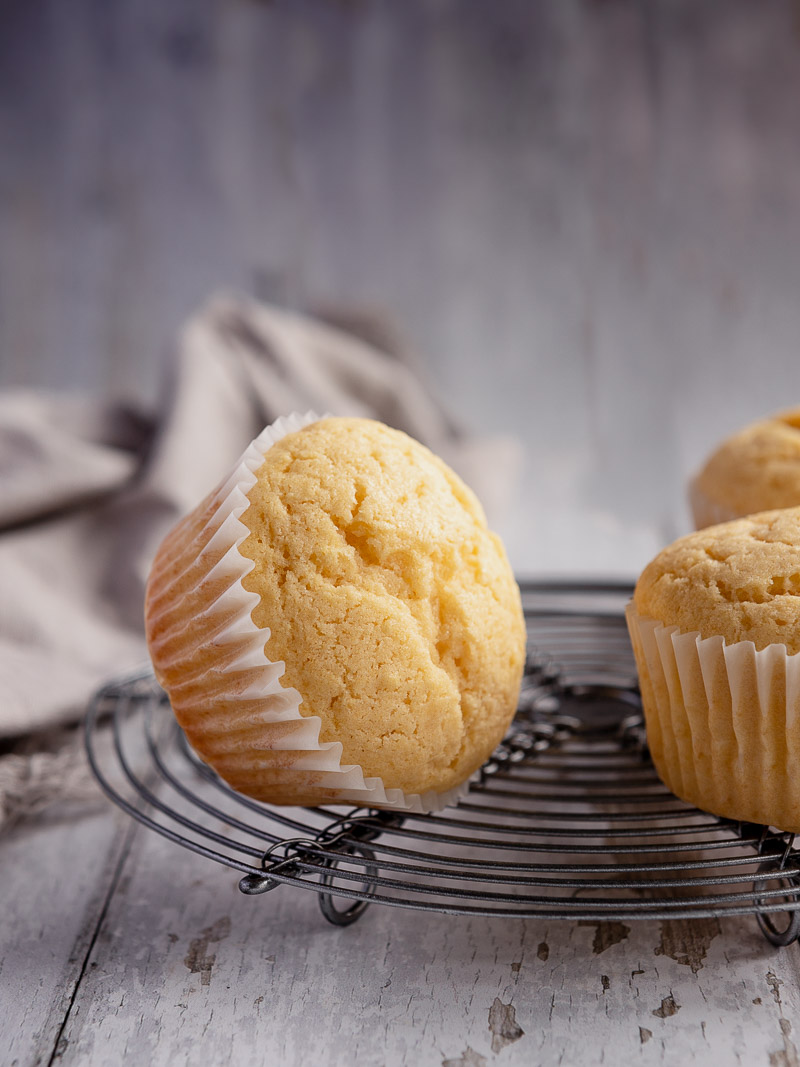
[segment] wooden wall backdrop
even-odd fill
[[[3,1],[0,34],[0,384],[82,388],[155,400],[171,338],[182,319],[219,286],[242,289],[297,308],[344,304],[377,309],[401,325],[437,395],[478,430],[517,436],[525,457],[517,493],[500,525],[520,571],[636,571],[660,544],[688,527],[684,480],[718,438],[751,418],[800,400],[800,120],[800,12],[793,0],[407,0],[224,0]]]

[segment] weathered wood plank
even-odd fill
[[[79,981],[122,856],[134,826],[122,814],[106,809],[97,814],[69,820],[47,820],[0,836],[0,1062],[19,1066],[49,1062],[59,1033]]]
[[[682,923],[582,924],[451,918],[372,907],[355,926],[338,930],[324,923],[312,894],[284,887],[265,897],[241,898],[233,874],[174,848],[154,835],[140,834],[134,843],[64,1031],[60,1054],[65,1064],[134,1064],[253,1063],[473,1067],[499,1059],[503,1064],[692,1063],[797,1063],[792,1034],[800,1022],[796,950],[775,950],[764,941],[752,919]]]

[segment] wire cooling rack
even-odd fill
[[[408,815],[361,808],[288,809],[269,806],[235,793],[193,754],[172,716],[166,696],[147,670],[107,685],[95,697],[87,713],[86,742],[90,763],[104,791],[129,814],[175,843],[240,872],[241,892],[255,896],[286,885],[317,892],[324,917],[341,926],[355,921],[370,903],[453,914],[603,921],[756,914],[765,936],[775,944],[788,945],[800,936],[800,852],[793,848],[793,835],[709,815],[679,800],[658,780],[647,751],[633,659],[622,610],[632,590],[625,584],[527,583],[521,585],[530,645],[518,712],[510,732],[458,805],[436,815]]]

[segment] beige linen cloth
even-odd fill
[[[261,305],[246,297],[216,296],[186,324],[177,341],[170,385],[157,418],[110,403],[24,392],[0,393],[0,746],[0,826],[58,800],[88,796],[93,789],[76,732],[63,729],[80,718],[91,694],[102,682],[146,662],[142,617],[143,589],[151,558],[168,528],[206,494],[265,425],[293,410],[375,417],[416,437],[447,460],[480,495],[490,515],[511,488],[518,459],[515,445],[507,439],[477,440],[463,433],[432,400],[410,368],[406,356],[369,319],[340,315],[335,326]]]

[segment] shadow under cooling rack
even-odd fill
[[[271,807],[235,793],[192,753],[171,713],[166,696],[148,670],[109,684],[96,695],[87,713],[86,740],[90,762],[104,791],[129,814],[177,844],[239,871],[241,892],[255,895],[286,885],[317,892],[324,917],[337,924],[351,923],[372,903],[453,914],[599,920],[663,919],[756,914],[764,934],[775,944],[789,944],[800,935],[800,853],[793,848],[793,835],[711,816],[677,799],[659,780],[647,754],[633,659],[622,612],[629,585],[562,583],[522,583],[528,634],[528,659],[518,712],[509,734],[457,805],[439,814],[417,815],[328,806],[311,809]],[[773,915],[786,913],[778,926]]]

